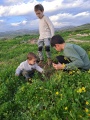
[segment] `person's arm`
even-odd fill
[[[65,69],[69,69],[82,68],[84,65],[83,61],[77,51],[73,48],[69,49],[66,49],[64,53],[66,57],[67,57],[73,62],[71,62],[67,64],[66,63]]]
[[[23,63],[21,63],[17,68],[15,72],[15,76],[19,76],[23,68]]]
[[[15,74],[15,76],[19,76],[21,72],[21,69],[19,68],[17,68]]]
[[[43,73],[44,71],[41,67],[36,64],[35,63],[35,68],[38,72]]]
[[[55,32],[54,29],[54,27],[52,23],[49,18],[45,16],[45,20],[51,31],[51,37],[53,37]]]

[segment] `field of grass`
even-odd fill
[[[49,72],[48,76],[44,77],[44,81],[42,81],[41,75],[36,72],[35,71],[35,75],[33,78],[33,83],[31,84],[25,81],[23,77],[19,78],[15,76],[15,71],[17,67],[22,61],[26,60],[26,56],[28,52],[32,51],[37,54],[37,45],[35,44],[29,44],[27,41],[30,39],[37,39],[38,35],[34,36],[26,35],[22,36],[20,36],[16,37],[11,40],[0,40],[0,120],[90,120],[90,70],[85,72],[80,70],[67,72],[60,71],[56,71],[51,68],[48,68]],[[84,42],[83,44],[79,43],[78,44],[84,48],[87,52],[90,59],[90,44]],[[61,34],[65,39],[66,41],[67,37],[68,39],[71,32],[66,32],[62,33],[58,33]],[[52,54],[52,55],[53,60],[58,53],[52,49],[51,48]],[[45,57],[45,62],[46,60],[46,55]]]

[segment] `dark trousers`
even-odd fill
[[[27,80],[33,77],[35,70],[30,71],[22,70],[21,75],[23,75],[25,78]]]
[[[65,63],[64,64],[70,63],[72,61],[70,59],[62,55],[60,55],[56,57],[57,61],[61,63],[61,64]]]

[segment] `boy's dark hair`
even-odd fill
[[[29,52],[27,56],[27,58],[28,60],[37,59],[37,57],[34,53],[30,52]]]
[[[54,35],[51,39],[51,45],[53,48],[56,44],[60,44],[65,43],[64,39],[59,35]]]
[[[37,10],[44,11],[44,7],[40,4],[37,4],[36,6],[35,4],[34,11],[39,11]]]

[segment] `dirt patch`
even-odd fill
[[[32,44],[36,44],[37,42],[37,40],[35,39],[31,39],[33,40],[28,40],[28,43]]]
[[[53,74],[53,72],[54,74],[56,70],[51,66],[49,66],[45,64],[43,68],[44,70],[44,74],[40,75],[42,74],[38,73],[39,77],[42,81],[46,81],[50,79]]]
[[[86,42],[90,43],[90,41],[84,40],[78,40],[73,38],[69,38],[68,40],[67,38],[67,42],[80,42],[81,43]]]
[[[5,63],[0,61],[0,65],[2,64],[6,64]]]
[[[83,33],[85,34],[76,34],[76,36],[89,36],[90,34],[89,32],[89,34]]]

